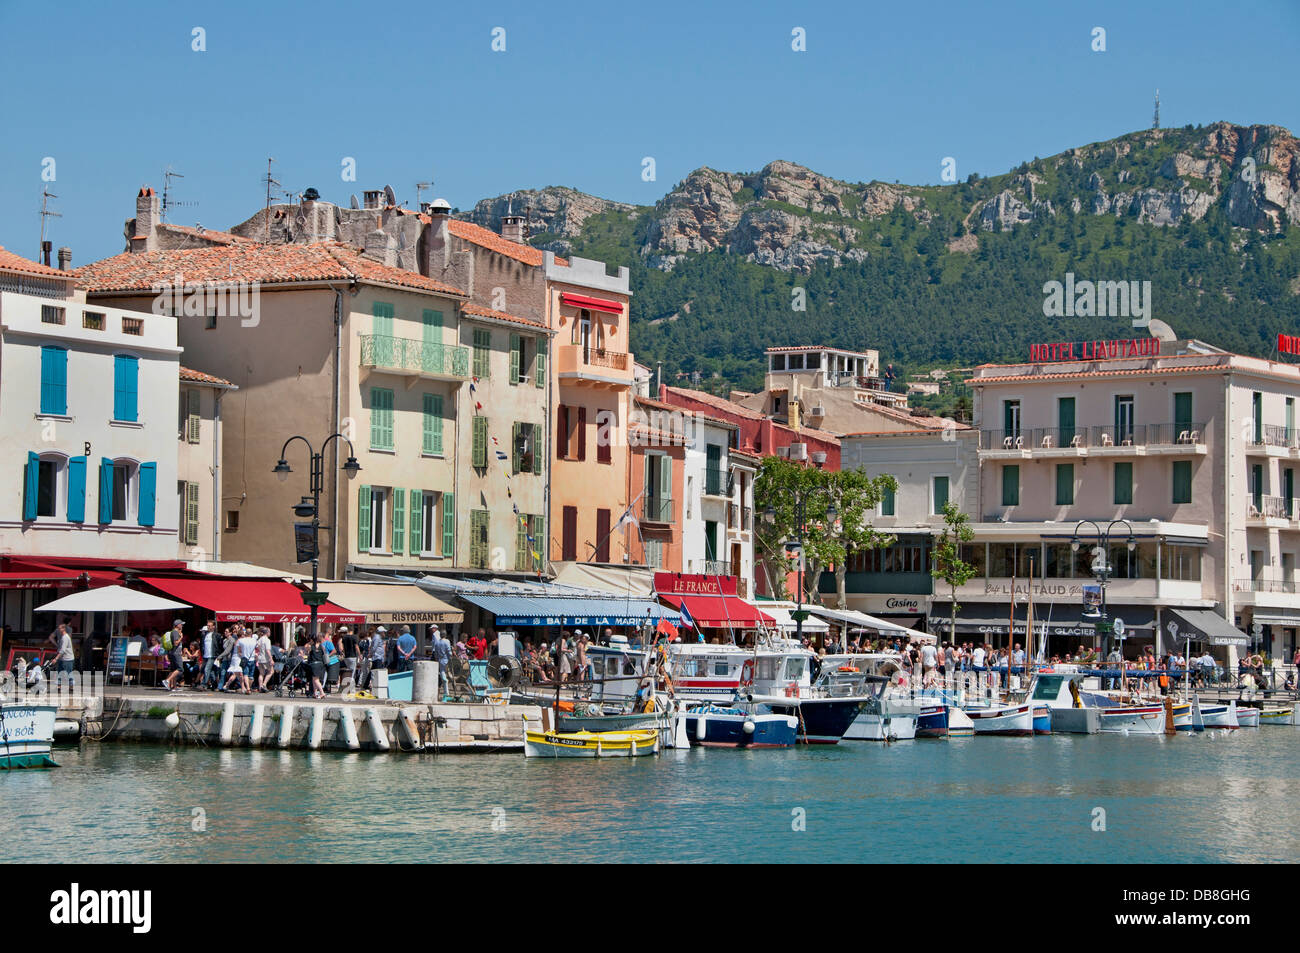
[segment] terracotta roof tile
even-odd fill
[[[484,248],[534,267],[540,267],[543,262],[543,251],[532,246],[512,241],[488,229],[468,221],[453,219],[448,219],[448,229],[451,234]],[[567,266],[567,260],[556,257],[556,263]]]
[[[76,282],[75,273],[54,268],[45,265],[25,258],[9,251],[0,246],[0,270],[40,277],[58,278],[70,282]]]
[[[473,316],[478,316],[532,327],[545,328],[544,323],[532,319],[514,315],[476,305],[466,303],[461,305],[462,312]]]
[[[168,223],[158,223],[156,229],[167,230],[198,238],[211,243],[226,245],[238,242],[256,243],[255,240],[228,232],[191,226],[185,226]],[[133,236],[138,239],[147,236]]]
[[[359,249],[344,243],[331,241],[306,244],[273,245],[245,242],[182,250],[126,253],[83,266],[72,273],[93,292],[144,291],[180,276],[186,282],[254,281],[266,284],[355,280],[465,298],[467,293],[426,276],[363,258]]]
[[[202,372],[181,366],[179,370],[180,379],[190,381],[221,385],[233,387],[234,386],[230,381]]]
[[[1165,374],[1213,371],[1222,373],[1224,367],[1222,362],[1211,362],[1192,365],[1072,372],[1007,375],[995,377],[972,377],[966,382],[973,386],[994,383],[1030,381],[1055,381],[1088,378],[1102,378],[1156,374]],[[1202,358],[1206,355],[1196,355]]]

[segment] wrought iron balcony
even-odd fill
[[[361,335],[361,366],[433,379],[462,380],[469,378],[469,348],[384,335]]]
[[[646,521],[660,523],[672,523],[672,501],[671,497],[645,496],[643,502],[643,516]]]

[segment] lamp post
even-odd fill
[[[318,535],[320,527],[319,516],[320,497],[323,490],[324,464],[324,454],[331,441],[340,439],[348,442],[349,456],[341,468],[351,481],[361,469],[356,459],[351,441],[337,432],[326,438],[318,454],[306,438],[299,435],[288,438],[282,448],[281,457],[272,471],[281,482],[285,482],[292,471],[285,458],[287,448],[294,440],[300,440],[307,446],[310,463],[310,500],[306,497],[292,508],[299,518],[312,517],[312,595],[310,600],[304,598],[304,602],[309,602],[311,635],[314,640],[318,632],[318,612],[320,601],[318,572],[319,554]]]
[[[794,616],[796,621],[796,639],[802,645],[802,623],[804,618],[803,601],[804,577],[804,538],[806,531],[806,492],[795,491],[793,495],[794,507],[794,527],[796,534],[796,545],[798,549],[797,590],[797,609]],[[838,522],[838,513],[832,501],[828,506],[825,516],[829,525]],[[764,521],[770,525],[774,525],[776,516],[774,507],[770,503],[764,511]]]
[[[1111,520],[1104,532],[1095,521],[1089,520],[1079,521],[1076,525],[1071,543],[1072,552],[1077,553],[1080,548],[1080,528],[1086,524],[1091,525],[1096,534],[1100,551],[1099,559],[1094,560],[1093,570],[1100,584],[1101,594],[1100,616],[1097,626],[1098,631],[1102,633],[1105,640],[1103,648],[1108,655],[1113,627],[1109,621],[1107,609],[1107,587],[1111,572],[1109,561],[1109,545],[1111,532],[1117,524],[1121,524],[1128,529],[1127,549],[1130,553],[1134,552],[1137,544],[1131,524],[1125,519]]]

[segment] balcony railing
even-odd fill
[[[704,574],[711,575],[727,576],[731,575],[730,568],[730,562],[727,560],[716,560],[704,559]]]
[[[705,486],[704,491],[705,495],[718,496],[726,495],[727,475],[725,469],[714,467],[706,467],[705,474]]]
[[[1246,578],[1234,580],[1234,590],[1244,592],[1255,592],[1293,594],[1297,593],[1297,584],[1294,580],[1289,581],[1266,579],[1258,579]]]
[[[434,377],[469,378],[469,348],[384,335],[361,335],[361,365]]]
[[[1017,430],[982,430],[980,436],[980,449],[987,451],[1013,451],[1076,450],[1094,448],[1196,445],[1204,442],[1206,427],[1204,423],[1189,423],[1146,424],[1117,428],[1112,425],[1087,427],[1083,426],[1059,428],[1024,428]]]
[[[1297,428],[1271,424],[1265,424],[1259,433],[1252,432],[1249,441],[1250,446],[1268,446],[1292,449],[1300,446],[1300,432]]]
[[[649,522],[672,523],[672,499],[668,497],[646,496],[644,500],[643,518]]]
[[[1248,504],[1247,514],[1249,518],[1267,518],[1290,519],[1294,518],[1295,508],[1295,500],[1286,497],[1261,495],[1251,499]]]

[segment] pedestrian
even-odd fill
[[[370,641],[370,650],[369,654],[371,671],[387,669],[387,629],[381,625],[373,630]]]
[[[340,691],[344,691],[344,683],[348,688],[355,689],[357,683],[358,647],[356,638],[348,626],[341,626],[337,631],[336,647],[340,654],[345,682],[341,682]]]
[[[394,671],[399,672],[410,671],[417,644],[416,639],[412,636],[409,626],[403,625],[396,641],[396,654]]]
[[[163,683],[167,691],[173,691],[176,687],[177,680],[182,678],[184,670],[183,645],[183,620],[178,619],[174,621],[172,629],[163,637],[163,648],[168,654],[173,669]]]
[[[264,693],[269,690],[269,682],[274,672],[274,655],[272,645],[269,637],[270,633],[269,627],[261,626],[258,630],[258,636],[255,643],[255,659],[257,675],[257,691]]]
[[[66,624],[59,624],[46,640],[54,645],[56,650],[55,676],[55,685],[62,685],[66,676],[69,687],[74,687],[75,657],[73,649],[72,639]]]
[[[451,651],[451,643],[440,631],[435,623],[431,632],[431,644],[435,661],[437,662],[440,691],[445,695],[448,687],[447,670],[450,663]]]
[[[324,696],[324,684],[326,677],[326,655],[324,645],[324,635],[318,631],[316,635],[311,641],[308,657],[308,663],[312,679],[312,687],[313,697],[318,699]]]
[[[203,662],[202,681],[202,687],[206,689],[212,689],[218,665],[219,643],[215,620],[209,620],[200,631],[200,649]]]

